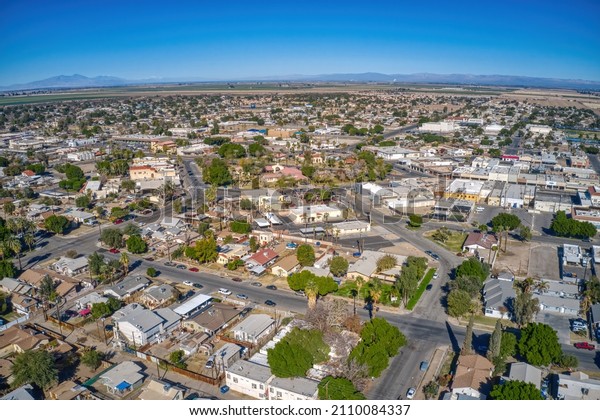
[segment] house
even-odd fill
[[[126,277],[121,281],[113,286],[105,290],[104,294],[110,296],[114,297],[118,299],[123,300],[131,296],[132,294],[145,288],[151,283],[149,279],[143,276],[138,275],[136,276],[130,276],[132,275]]]
[[[214,354],[216,363],[218,367],[224,365],[225,368],[229,368],[231,366],[236,362],[241,359],[243,350],[245,349],[241,346],[233,343],[226,343]]]
[[[15,294],[13,293],[10,298],[10,301],[14,309],[19,313],[23,315],[29,314],[36,309],[39,302],[38,300],[32,297],[25,295]]]
[[[0,396],[0,400],[9,400],[14,401],[18,400],[23,401],[32,401],[40,398],[36,398],[37,395],[32,385],[30,384],[26,384],[22,386],[1,397]]]
[[[96,292],[92,292],[75,301],[75,303],[78,310],[89,309],[95,304],[100,303],[105,303],[108,301],[108,297],[103,296]]]
[[[268,400],[313,400],[317,399],[318,393],[318,386],[319,382],[303,377],[281,378],[273,377],[269,384]]]
[[[600,303],[599,303],[592,305],[590,309],[590,321],[594,328],[595,329],[596,329],[600,328]]]
[[[492,363],[484,357],[479,355],[461,355],[458,359],[457,365],[453,380],[451,389],[453,394],[461,394],[485,400],[485,396],[489,393],[490,387],[489,381],[494,367]]]
[[[144,308],[137,303],[133,303],[117,311],[113,316],[117,334],[126,340],[136,345],[143,345],[157,341],[161,341],[174,330],[179,327],[180,321],[180,316],[168,308],[163,308],[152,311]]]
[[[248,254],[248,247],[240,244],[231,243],[226,245],[221,246],[218,254],[217,261],[218,264],[225,265],[233,261],[241,258]]]
[[[32,295],[34,290],[31,286],[24,282],[17,279],[12,278],[8,277],[4,277],[0,282],[0,291],[2,291],[9,294]]]
[[[15,325],[3,331],[0,331],[0,358],[3,358],[12,353],[22,353],[28,350],[32,350],[48,344],[52,339],[48,336],[43,334],[32,328]]]
[[[201,294],[197,294],[180,305],[175,307],[173,311],[185,319],[190,317],[196,313],[203,310],[208,306],[212,300],[212,296]]]
[[[146,306],[150,308],[156,308],[176,299],[179,294],[175,288],[169,285],[165,284],[151,286],[144,290],[140,298],[140,302]]]
[[[77,223],[82,223],[86,225],[93,225],[97,223],[96,218],[93,214],[83,211],[72,209],[70,209],[63,214],[63,215],[69,219]]]
[[[269,367],[260,365],[244,360],[239,360],[230,367],[226,369],[226,384],[234,391],[262,400],[268,399],[268,383],[271,377],[273,376]]]
[[[282,277],[287,277],[298,270],[300,266],[297,258],[295,254],[290,254],[280,260],[271,267],[271,273],[277,276]]]
[[[516,298],[516,294],[513,281],[502,280],[499,278],[490,278],[484,283],[483,290],[484,310],[485,316],[496,318],[504,318],[508,313],[512,300]]]
[[[268,336],[275,328],[275,321],[269,315],[263,314],[252,314],[243,321],[236,325],[232,330],[235,339],[240,341],[247,342],[254,344],[258,344],[263,338]]]
[[[541,294],[536,294],[535,298],[536,297],[539,301],[540,311],[547,311],[570,315],[575,316],[579,313],[580,307],[580,301],[578,298],[574,298],[562,297],[553,295]]]
[[[58,273],[69,276],[74,276],[84,272],[88,270],[88,261],[87,257],[83,256],[76,258],[69,258],[63,256],[56,262],[52,265],[52,269]]]
[[[600,380],[590,379],[588,375],[582,372],[573,372],[569,374],[561,374],[555,375],[556,380],[555,393],[554,398],[561,400],[600,400]]]
[[[143,369],[138,365],[131,361],[125,361],[102,373],[99,378],[101,382],[106,388],[108,392],[114,395],[124,395],[141,386],[145,376],[141,373]]]
[[[563,244],[563,266],[570,264],[573,265],[578,265],[581,261],[582,255],[581,248],[577,245],[567,244]]]
[[[339,221],[343,220],[343,212],[341,209],[321,204],[322,205],[302,206],[290,210],[289,218],[296,224],[317,223]]]
[[[175,228],[180,230],[185,228],[185,223],[183,220],[176,217],[165,217],[161,220],[160,225],[166,229]]]
[[[85,387],[71,380],[67,380],[60,383],[48,391],[50,398],[54,400],[85,400],[89,398],[90,391]]]
[[[246,262],[246,264],[251,263],[249,264],[261,266],[265,268],[272,264],[278,258],[278,254],[273,250],[268,248],[260,250],[251,256]]]
[[[153,378],[149,381],[147,385],[138,397],[139,400],[183,400],[185,395],[186,389],[181,386],[172,384],[172,383],[162,380]]]
[[[184,328],[193,330],[195,332],[203,332],[211,336],[226,328],[234,321],[238,318],[243,308],[240,308],[223,303],[215,303],[193,317],[185,319],[182,323]]]
[[[516,363],[511,363],[509,369],[509,373],[508,380],[515,381],[517,380],[535,385],[537,389],[541,389],[542,371],[538,368],[526,363],[522,362]]]
[[[476,256],[485,262],[486,261],[491,261],[494,253],[493,249],[498,247],[498,239],[495,234],[484,232],[470,232],[462,245],[463,252],[468,252]]]
[[[353,262],[348,268],[347,277],[350,280],[354,280],[359,277],[362,277],[364,279],[369,279],[376,273],[377,267],[377,260],[387,254],[379,251],[364,250],[360,256],[357,261]]]

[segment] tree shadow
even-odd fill
[[[451,326],[448,322],[445,322],[445,323],[450,341],[452,350],[457,353],[460,352],[461,347]]]

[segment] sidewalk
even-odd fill
[[[446,346],[437,348],[430,362],[428,369],[423,377],[421,381],[418,385],[416,391],[415,399],[425,399],[425,395],[423,391],[423,387],[431,381],[434,381],[437,377],[441,368],[444,364],[445,358],[448,352],[448,346]]]

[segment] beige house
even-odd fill
[[[287,277],[291,274],[297,271],[301,267],[295,254],[290,254],[280,260],[271,267],[271,273],[279,277]]]

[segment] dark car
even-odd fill
[[[194,272],[199,272],[199,269],[196,267],[191,267],[190,266],[189,271]]]
[[[199,283],[193,283],[193,287],[200,289],[204,288],[203,287],[203,285]]]
[[[121,252],[119,250],[115,248],[112,248],[108,251],[113,254],[117,254]]]
[[[192,290],[189,290],[189,291],[181,296],[181,300],[184,300],[189,298],[193,296],[196,293]]]
[[[276,303],[271,300],[266,300],[265,303],[268,306],[276,306]]]
[[[146,261],[154,261],[154,258],[152,257],[148,257],[143,259]]]
[[[65,316],[66,314],[69,318],[77,316],[79,314],[75,311],[71,310],[66,310],[64,313]]]
[[[258,282],[252,282],[251,284],[252,286],[261,287],[262,285],[262,283]]]
[[[242,282],[242,279],[238,277],[234,277],[233,276],[232,281],[237,282]]]
[[[269,285],[265,287],[267,288],[265,289],[273,290],[277,290],[277,287],[273,285]]]
[[[186,266],[182,264],[178,264],[180,265],[176,265],[176,268],[183,270],[187,269],[187,266]]]
[[[117,225],[121,224],[125,221],[121,219],[118,219],[114,221],[114,224]]]
[[[433,286],[432,284],[428,284],[426,287],[426,290],[430,291],[431,289],[432,291]]]
[[[168,261],[167,261],[163,263],[165,264],[164,265],[169,267],[173,267],[177,265],[176,264],[172,262]]]

